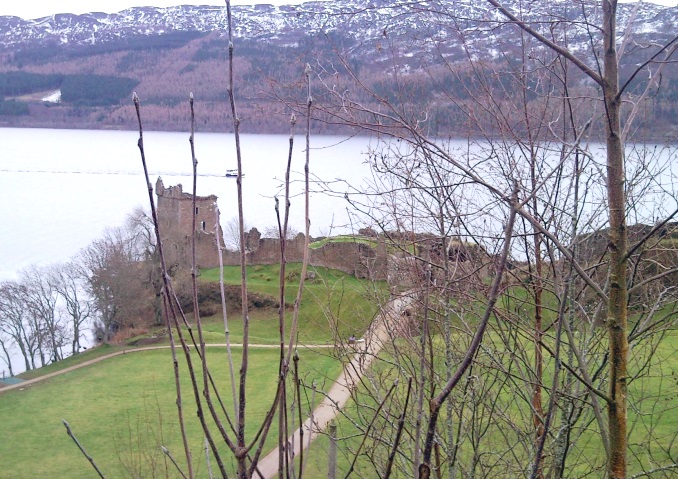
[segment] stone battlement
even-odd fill
[[[165,187],[161,178],[157,178],[155,189],[157,201],[158,222],[166,259],[169,268],[181,265],[191,265],[191,235],[195,217],[196,247],[196,262],[198,267],[205,268],[217,267],[219,265],[215,232],[219,233],[219,239],[223,238],[223,232],[218,224],[217,207],[217,197],[213,195],[195,197],[195,209],[193,205],[193,194],[183,192],[182,185]]]

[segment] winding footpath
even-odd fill
[[[0,386],[0,395],[11,390],[24,388],[47,379],[107,360],[117,356],[152,350],[170,349],[170,345],[163,345],[161,346],[151,346],[126,349],[118,351],[105,355],[50,373],[32,379],[19,382],[15,384]],[[250,347],[262,349],[279,349],[279,345],[267,344],[250,344]],[[334,348],[334,345],[318,344],[316,345],[306,345],[300,346],[306,349],[313,349]],[[227,344],[209,343],[205,346],[209,348],[220,347],[226,347]],[[242,347],[242,344],[236,343],[230,346],[234,348]]]
[[[393,299],[385,305],[373,321],[362,339],[356,342],[354,354],[328,392],[323,400],[306,421],[287,440],[287,450],[290,464],[301,452],[301,448],[307,449],[310,445],[328,426],[350,399],[352,391],[356,388],[365,372],[384,346],[392,341],[400,319],[413,300],[411,296],[404,294]],[[151,346],[117,351],[61,370],[15,384],[0,387],[0,395],[11,390],[24,388],[41,381],[118,356],[132,353],[170,348],[170,346]],[[276,448],[259,461],[256,472],[260,478],[271,479],[278,476],[280,449]],[[335,345],[306,345],[300,346],[306,349],[334,348]],[[253,348],[279,348],[279,345],[249,344]],[[226,344],[207,344],[207,347],[226,347]],[[234,348],[242,347],[242,344],[230,344]],[[303,430],[303,444],[300,440]]]
[[[8,391],[16,389],[21,389],[50,378],[76,370],[117,356],[135,352],[145,351],[168,348],[170,346],[153,346],[151,347],[136,348],[132,349],[118,351],[105,355],[77,364],[73,366],[40,376],[36,378],[19,382],[15,384],[0,387],[0,395]]]
[[[300,454],[301,448],[308,449],[312,441],[316,439],[328,426],[350,399],[351,393],[359,383],[366,370],[384,346],[392,340],[401,316],[413,301],[412,296],[402,295],[391,300],[383,309],[371,324],[363,339],[356,348],[356,352],[348,363],[323,400],[308,419],[287,440],[287,447],[290,463]],[[257,471],[260,478],[271,479],[278,476],[281,449],[277,448],[258,462]],[[303,445],[300,438],[303,430]]]

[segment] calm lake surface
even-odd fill
[[[19,270],[31,264],[45,264],[67,260],[103,233],[106,228],[122,225],[127,215],[139,206],[150,209],[137,142],[139,133],[128,131],[103,131],[0,128],[0,188],[3,200],[0,209],[0,280],[14,278]],[[244,208],[246,224],[262,231],[276,224],[274,195],[281,195],[289,145],[288,135],[242,135]],[[237,216],[236,180],[224,177],[225,170],[237,168],[232,134],[197,133],[195,142],[199,176],[196,190],[199,195],[217,194],[223,225]],[[364,137],[349,139],[315,135],[311,140],[311,174],[325,181],[344,180],[358,186],[369,174],[369,168],[364,162],[370,139]],[[166,187],[181,183],[185,192],[192,192],[192,165],[188,133],[148,132],[143,137],[152,185],[160,175]],[[311,235],[346,232],[348,221],[344,198],[314,193],[311,205]],[[303,231],[303,169],[305,158],[305,138],[296,137],[292,166],[293,193],[290,225],[298,231]],[[343,182],[335,182],[332,187],[341,190]]]

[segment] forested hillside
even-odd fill
[[[496,49],[476,48],[485,33],[481,25],[459,25],[448,20],[448,12],[429,12],[431,22],[409,20],[395,9],[380,8],[360,10],[345,1],[335,4],[307,4],[305,8],[258,6],[238,9],[242,26],[235,38],[235,71],[241,126],[245,132],[286,132],[289,113],[306,100],[300,84],[305,63],[311,64],[317,83],[315,98],[322,105],[324,94],[333,95],[349,86],[351,74],[360,75],[366,92],[350,92],[368,109],[378,109],[384,101],[406,105],[430,135],[476,136],[479,132],[466,113],[481,89],[492,88],[495,93],[513,91],[509,72],[522,47],[517,37],[496,37]],[[60,42],[46,33],[21,36],[17,32],[41,29],[43,23],[18,22],[14,17],[0,17],[0,31],[6,38],[0,49],[0,125],[134,129],[131,94],[136,89],[144,106],[148,128],[179,131],[188,128],[188,93],[194,93],[199,128],[205,131],[222,131],[230,129],[226,72],[228,45],[219,8],[183,7],[159,9],[149,7],[128,10],[103,21],[98,14],[53,17],[50,30],[62,35]],[[654,80],[622,69],[619,74],[631,93],[641,94],[650,81],[657,81],[636,112],[636,138],[661,140],[675,138],[678,113],[678,70],[667,67]],[[665,41],[675,14],[652,5],[642,7],[634,21],[637,42],[625,51],[627,66],[644,57],[654,41]],[[596,96],[594,86],[578,71],[571,71],[574,97]],[[321,132],[348,131],[352,126],[333,121],[331,107],[320,116],[316,128]],[[537,104],[546,96],[542,82],[534,82],[526,86],[528,100]],[[62,98],[58,105],[41,101],[59,88]],[[602,131],[602,123],[592,122],[595,137]],[[572,42],[586,42],[586,38],[574,31]],[[483,134],[502,135],[488,124]],[[557,6],[568,16],[576,15],[576,11]],[[630,7],[623,6],[625,18],[630,18]],[[470,71],[468,59],[477,60]],[[333,7],[337,12],[321,11]]]

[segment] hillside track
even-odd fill
[[[356,351],[328,392],[323,400],[301,427],[288,437],[286,448],[289,455],[288,459],[290,463],[300,454],[302,446],[306,450],[310,445],[328,426],[350,399],[352,391],[356,388],[369,366],[384,346],[392,341],[403,314],[414,301],[414,296],[412,292],[406,292],[394,298],[385,305],[373,321],[364,337],[355,348]],[[258,463],[255,477],[266,479],[272,479],[278,476],[280,448],[276,448]],[[303,445],[300,438],[303,429]]]
[[[136,348],[125,349],[92,359],[76,365],[35,378],[11,385],[0,387],[0,395],[11,390],[24,388],[53,377],[57,376],[113,358],[122,355],[154,350],[170,349],[170,345],[163,345],[161,346],[151,346]],[[334,348],[334,345],[322,344],[314,344],[310,345],[299,345],[298,348],[309,349],[317,349]],[[267,349],[279,349],[279,345],[271,344],[249,344],[250,348]],[[227,347],[227,344],[215,343],[210,343],[205,346],[209,348],[222,347]],[[243,344],[237,343],[232,343],[231,348],[241,348]]]

